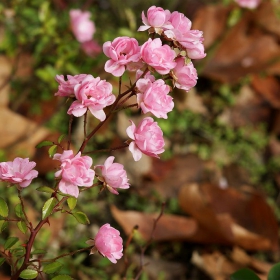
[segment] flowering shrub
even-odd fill
[[[88,247],[67,254],[63,254],[51,259],[45,259],[43,254],[39,259],[31,253],[34,242],[43,225],[49,223],[49,217],[57,212],[65,213],[74,216],[79,223],[86,224],[90,222],[86,214],[82,212],[74,210],[80,193],[94,187],[104,189],[108,189],[111,194],[119,194],[118,189],[128,189],[129,185],[127,175],[122,164],[114,162],[115,156],[109,156],[102,165],[95,165],[90,155],[93,151],[86,151],[89,142],[109,118],[117,112],[128,107],[135,107],[142,110],[143,114],[150,113],[159,118],[167,119],[174,106],[170,93],[173,86],[189,91],[196,84],[197,73],[190,59],[197,59],[205,57],[202,32],[197,30],[191,30],[191,21],[182,14],[177,12],[172,13],[159,7],[152,6],[147,13],[147,17],[142,13],[143,24],[138,31],[148,31],[151,36],[141,47],[136,39],[124,36],[104,43],[103,52],[109,59],[105,64],[104,70],[119,78],[119,91],[116,97],[113,93],[113,86],[108,82],[90,74],[68,75],[58,75],[54,78],[59,83],[58,90],[54,95],[71,100],[67,113],[70,117],[68,138],[64,142],[62,135],[56,142],[44,141],[36,147],[50,146],[49,154],[54,160],[59,162],[58,169],[55,173],[55,185],[51,187],[38,187],[38,191],[49,193],[49,197],[42,207],[42,215],[36,226],[31,223],[25,211],[25,206],[22,197],[22,189],[30,185],[33,179],[38,176],[38,172],[34,170],[35,164],[27,159],[16,158],[13,162],[4,162],[0,164],[0,179],[17,187],[20,206],[15,213],[20,219],[9,219],[8,206],[4,199],[0,199],[0,214],[4,223],[16,221],[19,228],[26,236],[27,242],[23,245],[24,249],[23,255],[14,261],[18,257],[11,248],[19,239],[8,239],[5,249],[0,253],[12,268],[12,280],[21,278],[26,279],[33,279],[43,273],[54,272],[56,267],[55,260],[69,255],[88,250],[91,254],[97,251],[114,263],[122,257],[123,246],[119,231],[113,228],[107,223],[100,228],[94,239],[87,241]],[[164,151],[165,144],[162,130],[156,121],[152,117],[146,116],[137,124],[130,120],[131,125],[127,127],[126,131],[129,138],[117,149],[128,148],[135,161],[141,160],[142,154],[158,158]],[[71,10],[70,14],[72,30],[79,43],[92,45],[92,37],[95,31],[95,26],[90,20],[90,13],[78,10]],[[77,152],[72,149],[71,135],[73,117],[84,117],[84,138]],[[126,71],[137,71],[135,81],[129,85],[125,91],[121,93],[122,83],[122,76]],[[87,132],[87,122],[88,112],[100,121],[93,130]],[[124,103],[133,98],[135,102],[123,108]],[[112,152],[114,148],[106,150]],[[57,149],[62,150],[57,154]]]

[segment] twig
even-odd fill
[[[152,242],[154,238],[154,234],[156,229],[157,224],[162,216],[163,215],[166,204],[164,201],[161,206],[161,210],[159,215],[154,221],[153,228],[151,233],[150,238],[147,242],[145,246],[141,248],[140,263],[140,268],[134,280],[138,280],[140,277],[142,273],[144,266],[145,266],[144,261],[144,254],[145,252]]]

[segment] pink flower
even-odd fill
[[[102,226],[95,237],[94,241],[90,240],[86,243],[90,245],[95,245],[95,247],[99,252],[101,254],[105,257],[107,257],[112,263],[116,263],[118,259],[119,259],[124,255],[122,254],[123,248],[123,241],[121,237],[120,236],[120,232],[114,228],[110,226],[111,225],[107,223]],[[92,253],[94,252],[94,248],[91,252]]]
[[[205,57],[206,55],[204,52],[204,47],[202,43],[204,39],[203,38],[203,32],[198,30],[190,30],[192,22],[183,14],[176,11],[171,14],[170,21],[174,28],[169,30],[164,31],[164,34],[169,38],[178,42],[187,52],[188,57],[192,59],[200,59]]]
[[[94,22],[90,20],[91,13],[87,11],[85,12],[80,11],[82,10],[71,10],[70,13],[70,22],[72,31],[74,34],[78,42],[82,43],[91,40],[95,32],[95,27]]]
[[[118,163],[113,163],[115,157],[111,156],[106,159],[104,165],[96,165],[95,168],[101,168],[102,177],[101,179],[107,187],[109,191],[113,193],[114,194],[118,194],[117,190],[115,189],[119,188],[124,189],[128,189],[129,187],[127,175],[123,165]]]
[[[72,103],[67,113],[72,114],[77,117],[84,115],[88,108],[95,117],[101,121],[104,121],[106,117],[105,113],[102,109],[110,105],[115,101],[116,97],[112,93],[112,85],[104,80],[100,80],[100,77],[95,78],[91,75],[87,75],[87,76],[81,83],[76,85],[74,89],[75,95],[77,100]]]
[[[132,154],[135,161],[137,161],[141,159],[143,153],[149,156],[159,158],[158,154],[165,152],[163,148],[164,144],[164,140],[162,131],[155,121],[150,117],[145,117],[136,128],[135,124],[131,121],[130,121],[132,125],[128,127],[126,131],[129,137],[135,141],[130,142],[129,149]]]
[[[33,161],[29,162],[29,158],[25,158],[25,159],[17,157],[13,160],[15,161],[4,162],[0,163],[0,180],[11,183],[12,184],[19,184],[19,186],[23,188],[29,186],[32,180],[38,176],[38,171],[34,170],[32,170],[36,165],[37,164]]]
[[[156,33],[161,34],[163,29],[168,29],[172,28],[172,26],[168,20],[169,20],[170,16],[170,11],[168,10],[164,10],[160,7],[153,6],[148,9],[147,14],[147,18],[145,15],[143,10],[142,15],[142,20],[144,24],[145,25],[140,26],[138,30],[139,31],[144,31],[150,28],[154,29]],[[150,31],[154,32],[153,30]]]
[[[82,50],[89,56],[93,57],[100,53],[101,51],[101,46],[96,42],[94,40],[90,40],[90,41],[83,42],[81,45]]]
[[[172,75],[174,79],[174,83],[177,88],[182,89],[188,91],[197,84],[197,72],[195,68],[194,67],[192,61],[187,64],[185,64],[185,58],[181,57],[175,60],[177,64],[176,66],[172,71]]]
[[[173,50],[167,45],[162,46],[162,42],[159,38],[153,39],[155,40],[150,39],[142,45],[141,50],[141,55],[144,62],[151,66],[160,74],[165,75],[163,74],[168,74],[170,70],[174,68],[177,65],[174,61],[176,54],[174,50]]]
[[[137,93],[137,101],[143,112],[144,113],[150,112],[157,117],[167,119],[167,113],[173,110],[174,104],[172,100],[173,98],[167,94],[170,92],[170,87],[161,79],[152,82],[148,79],[139,79],[136,84],[137,87],[140,92],[141,93]]]
[[[235,2],[237,2],[240,6],[245,8],[254,9],[260,4],[261,0],[235,0]]]
[[[78,186],[88,187],[92,186],[95,174],[94,170],[90,169],[92,162],[92,158],[88,156],[81,156],[80,152],[74,156],[72,150],[66,150],[61,154],[58,153],[54,155],[53,159],[61,162],[60,170],[55,173],[55,177],[61,177],[59,184],[59,189],[62,193],[67,194],[73,196],[77,198],[79,194]]]
[[[81,75],[70,76],[72,75],[67,75],[67,81],[65,81],[64,75],[56,75],[55,79],[59,83],[58,92],[54,94],[56,95],[55,96],[69,97],[73,95],[74,96],[74,86],[82,82],[83,80],[87,75],[85,74],[79,74]]]
[[[108,41],[104,43],[103,47],[103,51],[106,56],[110,58],[105,64],[105,71],[112,74],[117,77],[122,76],[126,68],[129,70],[135,70],[141,68],[138,64],[140,60],[140,48],[136,39],[127,37],[119,37],[113,40],[113,42]]]

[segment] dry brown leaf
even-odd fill
[[[207,5],[201,9],[197,12],[193,21],[192,29],[199,30],[203,31],[204,39],[203,43],[206,49],[214,43],[221,35],[225,31],[227,19],[229,11],[229,8],[222,5]]]
[[[208,56],[203,72],[205,76],[222,81],[222,82],[231,83],[237,82],[240,78],[250,73],[254,73],[262,71],[271,65],[271,61],[276,61],[276,58],[280,56],[280,49],[276,38],[270,34],[265,32],[261,29],[259,29],[255,21],[255,17],[253,13],[249,11],[247,11],[238,23],[231,29],[229,31],[227,35],[220,43],[212,56]]]
[[[221,242],[240,246],[249,250],[276,250],[278,247],[278,228],[277,221],[270,207],[266,202],[263,196],[259,193],[251,188],[247,188],[242,191],[231,188],[221,189],[219,187],[209,184],[197,185],[199,184],[191,184],[182,186],[179,195],[179,203],[182,209],[195,218],[199,224],[203,226],[210,232],[221,240]]]
[[[271,76],[263,77],[257,76],[259,75],[254,75],[252,79],[251,83],[254,88],[272,107],[280,109],[280,82],[275,78]]]

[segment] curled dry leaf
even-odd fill
[[[278,227],[276,218],[270,207],[266,202],[264,198],[260,193],[249,187],[243,190],[237,190],[232,188],[222,189],[214,185],[208,184],[199,185],[197,184],[191,184],[182,186],[179,195],[179,204],[183,210],[195,218],[199,224],[206,228],[208,232],[220,239],[221,243],[236,245],[249,250],[278,250]]]

